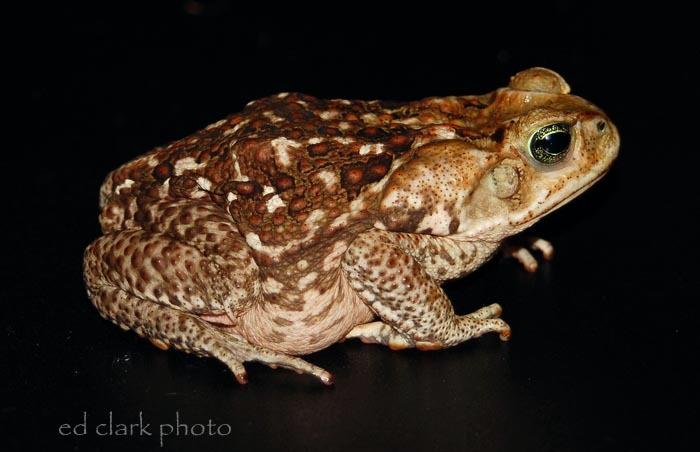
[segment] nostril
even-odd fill
[[[599,131],[601,132],[605,130],[606,126],[606,125],[605,121],[602,121],[602,120],[598,122],[596,126],[598,130]]]

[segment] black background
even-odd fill
[[[64,5],[49,11],[38,5],[5,18],[18,29],[6,43],[6,97],[20,96],[19,107],[6,110],[12,118],[3,145],[3,244],[1,299],[3,313],[2,418],[3,450],[158,450],[158,425],[176,422],[230,424],[231,435],[167,437],[164,450],[505,450],[528,451],[690,449],[697,431],[697,254],[695,242],[698,174],[696,40],[690,13],[664,4],[665,10],[614,10],[604,2],[537,4],[514,9],[506,5],[395,4],[380,12],[380,5],[320,4],[315,11],[281,11],[271,4],[256,13],[243,13],[235,3],[124,2],[98,10]],[[84,293],[81,270],[83,248],[99,235],[97,201],[98,186],[108,171],[154,146],[177,139],[242,108],[248,100],[283,91],[300,91],[320,97],[412,99],[435,95],[482,93],[506,84],[513,72],[540,64],[563,74],[575,93],[600,105],[619,127],[622,139],[621,156],[607,177],[579,199],[542,221],[530,232],[552,240],[558,256],[531,276],[511,261],[495,259],[470,276],[446,286],[458,312],[466,313],[488,303],[501,302],[514,334],[506,345],[493,335],[441,352],[398,351],[348,341],[307,357],[336,375],[336,386],[328,390],[310,378],[249,363],[250,384],[241,388],[221,364],[173,352],[166,353],[100,319]],[[137,422],[140,411],[153,436],[99,437],[93,429],[112,413],[115,423]],[[59,435],[60,424],[80,422],[87,413],[87,435]]]

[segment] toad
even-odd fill
[[[508,86],[483,95],[434,97],[412,102],[324,100],[302,94],[283,93],[248,103],[245,109],[182,139],[146,153],[110,173],[100,189],[100,223],[103,235],[86,248],[84,260],[84,276],[89,298],[103,317],[148,339],[162,349],[172,348],[220,360],[241,383],[248,381],[243,363],[253,361],[312,375],[329,385],[333,375],[299,357],[352,337],[396,349],[413,348],[432,350],[450,347],[493,331],[506,341],[511,333],[495,303],[467,315],[456,315],[440,284],[474,271],[497,251],[504,239],[517,234],[582,193],[605,174],[618,153],[619,137],[615,127],[600,109],[572,93],[564,78],[549,69],[534,68],[513,75]],[[537,263],[529,251],[520,248],[514,255],[532,270]],[[540,239],[534,247],[551,254],[551,246]]]

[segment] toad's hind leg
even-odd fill
[[[126,230],[103,236],[91,244],[85,252],[84,273],[89,297],[102,316],[126,330],[130,329],[147,338],[161,349],[172,347],[183,351],[216,358],[228,366],[241,384],[247,380],[243,362],[257,361],[272,367],[282,367],[313,375],[326,384],[331,384],[331,374],[300,359],[259,347],[205,320],[207,314],[235,319],[235,310],[229,316],[227,307],[245,306],[247,301],[240,299],[247,293],[255,293],[246,283],[246,265],[237,265],[234,252],[227,253],[229,260],[219,259],[218,263],[209,255],[190,245],[163,234],[136,230]]]
[[[91,297],[100,314],[105,318],[114,322],[124,329],[130,329],[159,345],[167,347],[171,346],[186,352],[218,359],[232,371],[238,382],[243,384],[247,382],[247,376],[243,363],[256,361],[274,368],[280,367],[315,376],[325,384],[332,384],[332,377],[330,373],[299,358],[290,356],[250,344],[244,339],[221,330],[194,315],[160,304],[140,299],[118,288],[106,286],[96,290]]]
[[[375,311],[382,321],[358,326],[349,333],[348,338],[359,338],[366,342],[381,343],[395,349],[414,347],[427,350],[452,346],[489,332],[498,332],[502,340],[510,338],[510,327],[498,317],[501,313],[500,305],[494,304],[484,307],[471,314],[459,316],[455,314],[451,303],[438,283],[425,272],[420,263],[403,251],[392,239],[391,234],[380,231],[372,231],[358,236],[344,256],[343,269],[351,285],[361,299]]]

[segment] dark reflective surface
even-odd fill
[[[164,438],[164,450],[468,450],[563,451],[682,449],[693,445],[697,417],[697,223],[689,217],[697,208],[697,171],[694,109],[699,97],[687,63],[693,52],[682,25],[660,37],[639,20],[622,36],[618,21],[599,9],[561,5],[551,11],[550,36],[527,35],[518,18],[531,16],[527,11],[475,11],[468,17],[438,11],[404,20],[375,13],[326,22],[311,17],[244,17],[223,3],[171,3],[148,11],[135,4],[108,11],[31,11],[22,16],[23,32],[13,41],[9,71],[20,77],[21,108],[10,113],[23,124],[10,133],[4,147],[3,173],[12,181],[4,189],[2,281],[3,332],[2,406],[3,450],[158,450],[159,428],[182,427]],[[622,150],[616,166],[597,186],[535,227],[532,233],[548,238],[556,245],[556,258],[531,276],[513,262],[496,260],[446,288],[461,314],[493,302],[501,303],[514,335],[506,345],[492,335],[442,352],[399,352],[352,342],[337,345],[307,358],[336,374],[336,386],[329,390],[310,378],[249,363],[250,385],[240,388],[222,364],[177,353],[166,353],[102,320],[89,303],[82,284],[81,260],[84,247],[97,236],[97,188],[109,170],[150,148],[181,137],[243,107],[251,99],[281,91],[300,91],[323,97],[412,99],[426,96],[484,92],[505,84],[512,73],[535,64],[561,71],[576,93],[602,106],[621,130]],[[86,414],[86,435],[60,435],[61,424],[80,424]],[[116,423],[138,423],[140,412],[144,426],[120,437]],[[667,122],[685,133],[668,133]]]

